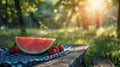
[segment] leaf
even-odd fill
[[[10,42],[10,44],[8,46],[9,50],[10,49],[14,46],[16,46],[16,42],[14,41]]]

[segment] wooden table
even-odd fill
[[[86,52],[89,46],[87,45],[75,45],[75,51],[74,51],[70,53],[65,56],[60,57],[46,62],[34,65],[33,67],[81,67],[81,64],[84,63],[84,59],[86,54]]]

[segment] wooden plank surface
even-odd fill
[[[89,46],[85,45],[76,45],[75,47],[75,51],[74,51],[70,53],[65,56],[60,57],[49,61],[47,62],[42,63],[34,65],[33,67],[80,67],[80,65],[84,60],[85,55],[87,50]]]
[[[109,59],[103,58],[95,58],[94,61],[94,67],[115,67],[115,66]]]

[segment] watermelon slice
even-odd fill
[[[17,45],[21,50],[22,51],[29,54],[39,54],[44,53],[50,49],[50,46],[51,48],[55,40],[54,38],[42,38],[28,37],[16,37],[16,41]]]

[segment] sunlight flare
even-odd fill
[[[102,1],[100,0],[95,0],[92,5],[93,7],[97,8],[102,6]]]
[[[88,0],[89,7],[88,5],[88,7],[92,9],[96,9],[99,10],[103,8],[104,7],[104,3],[103,0]]]

